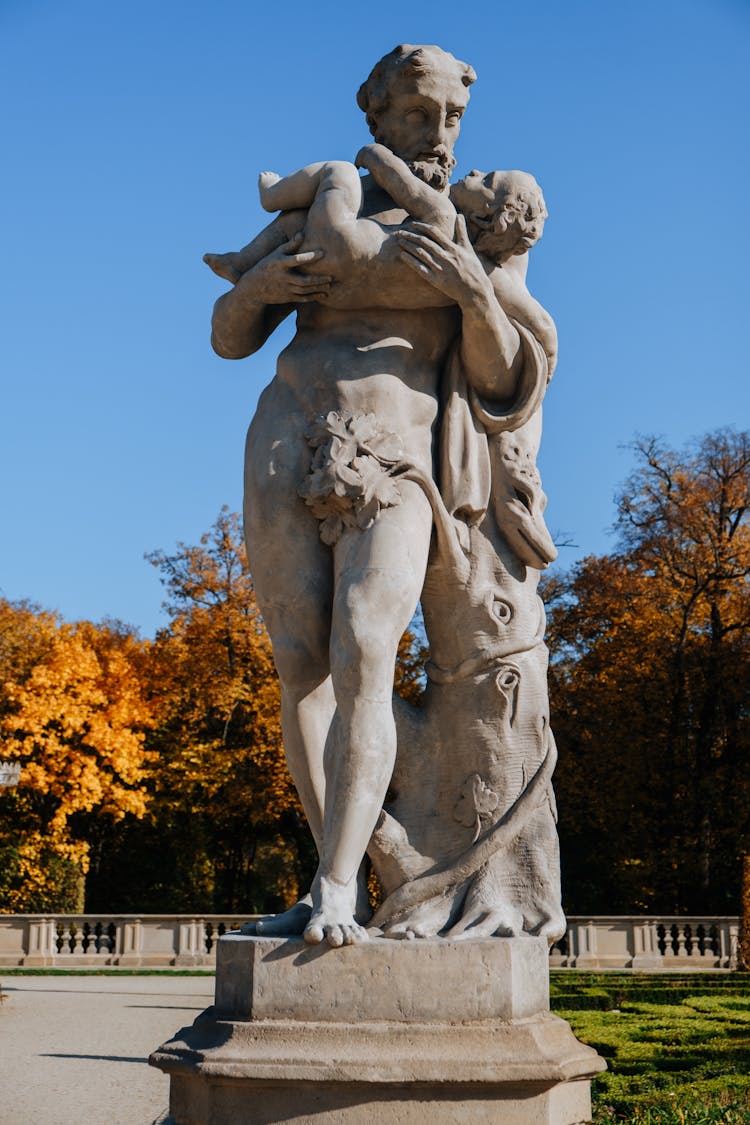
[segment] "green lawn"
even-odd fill
[[[643,1125],[737,1125],[750,1122],[750,976],[746,974],[599,974],[555,971],[551,975],[551,1002],[553,1010],[569,1021],[579,1039],[597,1049],[607,1062],[609,1070],[595,1080],[592,1085],[596,1125],[612,1122],[639,1122]]]

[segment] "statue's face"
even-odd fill
[[[460,122],[468,100],[468,90],[461,82],[452,76],[437,71],[419,75],[395,84],[387,106],[377,115],[375,138],[404,160],[418,177],[439,190],[445,190],[455,163],[453,149],[460,130]]]

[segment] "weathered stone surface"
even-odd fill
[[[546,942],[534,938],[404,942],[381,939],[336,950],[297,941],[227,935],[218,942],[216,1004],[152,1055],[151,1062],[171,1074],[171,1114],[174,1125],[233,1125],[248,1122],[314,1121],[318,1125],[367,1125],[371,1122],[436,1122],[497,1121],[564,1124],[586,1120],[590,1113],[589,1077],[605,1065],[593,1050],[578,1043],[567,1024],[547,1010],[548,983]]]
[[[322,1121],[364,1125],[372,1120],[418,1122],[512,1121],[521,1123],[550,1122],[560,1125],[588,1120],[590,1113],[589,1077],[603,1066],[595,1052],[577,1042],[567,1024],[549,1012],[521,1021],[481,1021],[462,1023],[329,1022],[274,1020],[242,1022],[216,1020],[211,1010],[152,1056],[152,1061],[171,1074],[171,1112],[175,1125],[233,1125],[240,1122]]]
[[[170,1118],[156,1125],[229,1125],[270,1125],[281,1122],[291,1125],[433,1125],[575,1125],[590,1120],[591,1104],[588,1081],[575,1081],[549,1088],[529,1085],[483,1085],[477,1088],[469,1084],[446,1085],[412,1084],[376,1088],[359,1084],[328,1085],[301,1082],[292,1090],[289,1086],[258,1082],[247,1088],[233,1082],[219,1081],[201,1086],[197,1079],[173,1077]]]
[[[308,944],[301,940],[266,939],[226,934],[217,945],[216,1015],[221,1019],[248,1020],[280,1019],[342,1022],[365,1021],[425,1021],[462,1022],[491,1019],[510,1020],[533,1016],[548,1008],[548,946],[543,938],[493,939],[464,941],[433,939],[419,942],[376,939],[337,950]]]
[[[557,554],[543,517],[546,502],[537,467],[542,401],[557,358],[555,324],[525,286],[529,251],[541,236],[547,212],[540,188],[527,172],[475,170],[450,186],[454,147],[475,75],[472,67],[435,46],[400,45],[377,63],[356,97],[376,142],[360,149],[355,162],[319,161],[282,177],[263,171],[259,183],[262,205],[281,214],[240,252],[205,257],[212,269],[235,285],[215,303],[213,345],[224,358],[241,358],[257,350],[295,306],[298,329],[263,394],[248,434],[245,467],[245,530],[256,595],[272,640],[282,691],[284,744],[321,859],[308,896],[287,914],[260,922],[258,932],[339,946],[363,940],[369,909],[360,867],[367,850],[386,894],[376,922],[386,936],[543,935],[551,942],[564,933],[551,776],[556,756],[548,715],[543,609],[537,594],[538,574]],[[420,709],[391,700],[397,644],[421,597],[430,649],[430,688]]]

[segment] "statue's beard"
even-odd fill
[[[407,161],[407,166],[416,177],[429,186],[441,192],[447,189],[451,174],[456,164],[456,160],[449,151],[441,148],[436,153],[434,158],[426,160]]]

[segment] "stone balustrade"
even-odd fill
[[[550,967],[555,968],[573,968],[587,970],[615,969],[696,971],[697,970],[737,969],[739,930],[739,918],[732,916],[702,916],[698,917],[670,916],[649,917],[641,916],[570,916],[566,936],[553,946],[550,955]]]
[[[257,915],[96,915],[90,914],[0,915],[0,967],[207,967],[214,967],[216,939]],[[570,916],[566,934],[550,951],[550,967],[592,970],[611,969],[696,971],[736,969],[739,925],[738,917]]]
[[[0,915],[0,967],[48,967],[83,968],[112,966],[127,967],[214,967],[216,939],[225,932],[237,928],[257,915],[100,915],[88,914]]]

